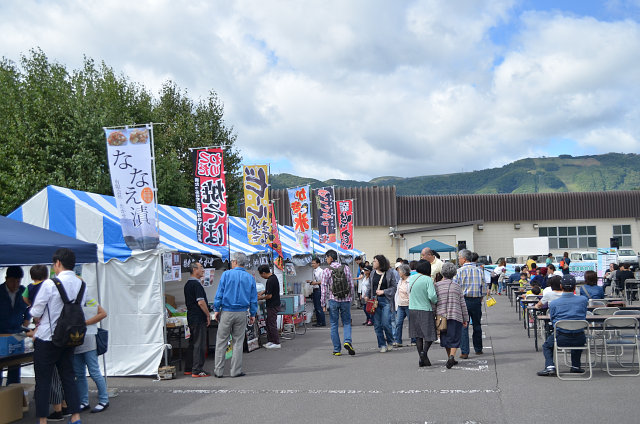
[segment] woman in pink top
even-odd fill
[[[398,282],[395,300],[396,310],[395,340],[392,347],[402,347],[402,334],[403,324],[405,317],[408,317],[409,299],[408,279],[411,273],[410,265],[402,264],[396,268],[401,280]]]

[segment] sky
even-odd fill
[[[164,81],[171,80],[196,101],[215,91],[224,106],[224,120],[237,136],[237,146],[245,164],[271,164],[271,173],[287,173],[324,180],[335,178],[367,181],[378,176],[413,177],[500,167],[517,159],[565,154],[639,153],[640,142],[640,0],[427,0],[423,1],[381,0],[254,1],[156,0],[3,0],[0,4],[0,55],[17,63],[31,48],[40,47],[50,60],[64,64],[68,70],[79,69],[85,56],[105,63],[157,95]]]

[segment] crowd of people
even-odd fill
[[[35,391],[36,415],[40,423],[45,423],[49,420],[58,421],[70,416],[70,423],[81,423],[80,412],[89,410],[93,413],[101,413],[109,407],[109,401],[106,382],[99,367],[96,340],[97,324],[107,316],[107,312],[91,297],[87,295],[86,283],[73,272],[76,262],[73,250],[62,248],[56,251],[52,259],[52,270],[55,277],[49,278],[49,269],[43,265],[32,266],[29,271],[32,283],[25,287],[20,284],[25,274],[20,266],[8,267],[4,283],[0,287],[0,333],[7,334],[24,333],[33,339],[33,360],[36,384]],[[55,333],[65,305],[70,302],[83,306],[85,331],[74,346],[59,343]],[[98,402],[92,409],[89,403],[89,395],[86,375],[87,369],[98,390]],[[21,382],[20,367],[10,367],[7,374],[7,384]]]

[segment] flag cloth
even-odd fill
[[[332,243],[336,242],[336,221],[335,204],[334,187],[324,187],[316,190],[316,200],[318,215],[318,223],[319,239],[320,243]]]
[[[291,189],[288,190],[289,200],[291,208],[292,219],[294,230],[298,244],[304,252],[309,252],[312,238],[310,217],[309,214],[309,185]]]
[[[278,255],[274,261],[274,263],[279,269],[283,270],[283,253],[279,233],[275,212],[272,202],[269,206],[269,211],[271,218],[271,223],[273,232],[272,235],[272,241],[271,246],[275,251]]]
[[[219,148],[196,149],[194,160],[194,188],[196,204],[197,224],[196,232],[198,241],[202,243],[214,246],[227,246],[227,231],[228,219],[226,189],[223,158],[223,150]]]
[[[342,200],[337,202],[338,206],[339,218],[340,246],[344,249],[349,250],[353,249],[353,204],[352,200]]]
[[[148,124],[144,127],[134,128],[104,129],[106,138],[109,167],[113,190],[119,214],[122,231],[125,242],[130,249],[150,250],[155,248],[159,243],[159,234],[156,220],[157,212],[156,190],[153,181],[151,151],[149,140],[152,126]]]
[[[267,245],[270,243],[272,234],[268,210],[269,205],[268,186],[268,165],[255,165],[253,166],[244,166],[243,173],[244,193],[248,241],[252,245]]]

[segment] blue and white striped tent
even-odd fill
[[[99,261],[105,263],[114,258],[124,262],[134,254],[124,241],[114,197],[53,186],[49,186],[38,193],[8,216],[13,219],[25,222],[85,241],[95,243],[99,246]],[[196,234],[196,211],[192,209],[163,205],[159,205],[160,239],[161,250],[215,255],[227,260],[230,252],[242,252],[249,255],[262,252],[269,253],[273,251],[268,247],[248,244],[246,230],[246,219],[237,217],[230,217],[229,234],[230,247],[215,247],[197,242]],[[308,254],[298,247],[292,227],[279,225],[284,255],[286,259],[296,255]],[[323,246],[319,243],[317,231],[314,231],[314,250],[319,253],[323,253],[330,247],[335,249],[342,255],[354,256],[361,252],[341,250],[336,244]]]

